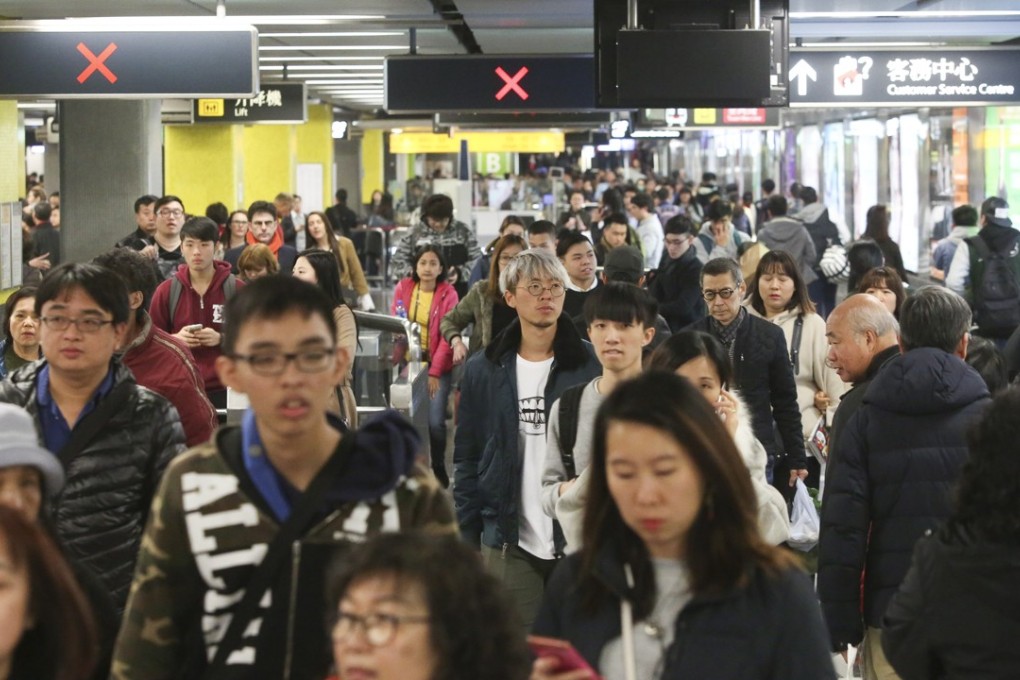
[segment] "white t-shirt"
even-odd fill
[[[538,362],[527,361],[518,354],[516,363],[519,433],[519,446],[523,456],[519,517],[519,547],[540,559],[554,559],[552,519],[543,512],[541,499],[543,470],[546,453],[546,412],[544,395],[553,360],[552,358]]]

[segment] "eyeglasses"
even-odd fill
[[[60,315],[39,317],[48,329],[59,332],[67,330],[71,324],[74,324],[78,331],[83,333],[92,334],[97,333],[103,326],[114,323],[113,321],[87,317],[76,319]]]
[[[667,237],[665,240],[665,246],[681,246],[689,240],[683,237],[679,238],[671,238]]]
[[[734,288],[725,288],[718,290],[706,289],[701,292],[705,300],[710,302],[715,300],[717,295],[724,300],[729,300],[736,291]]]
[[[339,612],[338,617],[332,631],[332,636],[335,641],[350,639],[359,627],[363,632],[366,640],[372,647],[380,647],[386,645],[392,641],[400,625],[407,623],[426,623],[430,621],[430,616],[399,616],[390,614],[378,613],[361,616],[347,612]]]
[[[546,290],[555,298],[563,296],[565,293],[565,288],[562,283],[556,282],[548,286],[544,286],[541,284],[536,282],[525,286],[518,286],[518,288],[524,288],[534,297],[540,297]]]
[[[226,355],[230,358],[247,362],[255,373],[265,376],[277,376],[283,373],[288,363],[293,360],[299,371],[306,373],[314,373],[327,369],[336,355],[334,347],[319,349],[312,349],[294,353],[269,353],[248,355],[234,354]]]
[[[180,217],[184,215],[184,211],[180,209],[171,209],[163,208],[158,211],[158,214],[163,217]]]

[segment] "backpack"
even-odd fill
[[[977,236],[964,239],[970,250],[970,301],[974,314],[974,321],[981,333],[997,336],[1006,336],[1020,325],[1020,246],[1016,242],[1010,251],[992,252],[983,238]]]
[[[171,329],[173,326],[175,313],[178,306],[183,289],[183,285],[178,277],[174,276],[171,280],[171,284],[169,296],[169,307],[168,324]],[[233,274],[229,274],[227,278],[224,282],[224,290],[225,298],[228,300],[233,296],[236,290],[236,279]]]
[[[580,403],[583,392],[588,383],[584,383],[569,388],[562,393],[559,399],[558,415],[559,419],[559,441],[561,460],[566,471],[568,480],[575,478],[577,474],[573,451],[576,441],[578,425]]]

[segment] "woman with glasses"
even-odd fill
[[[214,254],[215,259],[222,260],[225,252],[233,248],[246,245],[246,237],[249,227],[249,222],[246,211],[238,210],[231,213],[227,219],[226,226],[222,233]]]
[[[429,429],[432,468],[443,487],[449,486],[449,477],[444,463],[447,439],[446,416],[453,364],[453,350],[440,331],[441,320],[459,303],[455,288],[445,280],[446,264],[441,247],[426,244],[416,252],[412,260],[412,274],[397,283],[390,313],[397,317],[401,309],[408,320],[419,325],[422,359],[428,363]]]
[[[492,248],[492,257],[487,279],[476,282],[465,297],[448,313],[443,317],[440,326],[443,336],[453,349],[453,363],[458,366],[470,355],[488,346],[493,339],[517,318],[516,312],[505,303],[499,284],[500,274],[513,257],[527,249],[527,244],[522,236],[507,234],[496,241]],[[472,323],[473,327],[469,340],[466,346],[460,333]]]
[[[370,677],[376,680],[523,680],[528,677],[530,656],[520,633],[520,623],[499,582],[486,572],[475,551],[456,538],[411,532],[399,534],[384,534],[360,547],[351,555],[333,583],[331,601],[335,615],[332,631],[333,651],[338,679]]]
[[[821,615],[810,581],[797,569],[793,555],[764,543],[757,528],[754,491],[739,452],[716,411],[690,382],[671,373],[650,372],[617,387],[604,401],[596,417],[589,497],[584,518],[582,550],[562,560],[551,578],[533,633],[568,640],[598,673],[606,678],[746,680],[823,680],[836,678]],[[577,680],[591,676],[560,671],[557,658],[541,657],[534,662],[531,680]]]
[[[763,256],[751,281],[746,306],[750,314],[769,321],[782,329],[787,342],[796,385],[797,398],[805,440],[809,440],[822,418],[826,427],[831,424],[839,399],[846,390],[846,386],[832,368],[826,365],[828,346],[825,321],[816,312],[799,266],[786,251],[773,250]],[[808,483],[815,487],[816,479]],[[817,465],[810,468],[817,473]]]
[[[292,276],[318,286],[326,294],[333,306],[333,318],[337,333],[337,345],[347,351],[349,357],[355,357],[358,338],[358,331],[354,313],[344,299],[340,286],[340,279],[336,260],[332,254],[315,248],[310,248],[300,253],[295,262]],[[357,427],[357,405],[352,387],[353,381],[353,359],[342,381],[332,390],[328,409],[339,414],[351,430]]]
[[[5,337],[0,342],[0,379],[5,378],[7,374],[41,357],[39,332],[41,324],[34,307],[36,287],[24,287],[11,294],[4,306]]]

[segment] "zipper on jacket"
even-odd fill
[[[298,577],[300,564],[301,542],[297,539],[292,545],[292,558],[290,592],[290,599],[288,610],[287,642],[285,654],[284,680],[290,680],[293,657],[294,633],[296,618]]]
[[[501,555],[501,559],[505,560],[509,545],[508,543],[503,543],[502,546]]]

